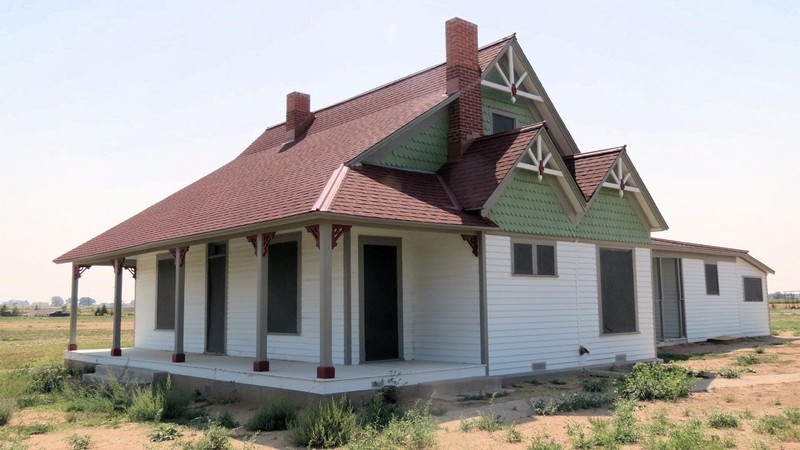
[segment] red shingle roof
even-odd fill
[[[544,125],[543,122],[518,129],[483,137],[472,143],[461,159],[444,165],[441,169],[440,173],[459,201],[464,209],[472,209],[482,207],[499,185]]]
[[[455,225],[495,226],[492,222],[479,216],[465,213],[458,209],[449,196],[441,180],[437,175],[365,165],[358,169],[352,169],[348,171],[330,207],[331,212],[362,217]]]
[[[572,155],[564,157],[564,162],[575,180],[583,195],[586,201],[589,201],[600,184],[604,182],[605,177],[620,153],[625,150],[625,146]]]
[[[310,212],[332,172],[341,164],[359,155],[425,112],[445,100],[445,66],[440,64],[343,102],[315,112],[316,118],[304,137],[287,146],[282,145],[286,134],[282,123],[269,128],[233,161],[109,230],[57,258],[55,262],[65,262],[120,252],[149,244],[185,238],[249,225]],[[482,48],[479,54],[482,71],[498,55],[511,38],[510,36]],[[349,183],[366,182],[354,174]],[[457,222],[456,218],[447,216],[444,220]]]

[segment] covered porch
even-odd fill
[[[68,351],[64,353],[65,363],[73,362],[91,365],[104,365],[135,368],[166,372],[171,374],[198,378],[215,381],[325,395],[369,390],[383,386],[389,378],[399,379],[401,385],[414,385],[439,381],[485,376],[485,366],[481,364],[467,364],[427,361],[391,361],[366,364],[337,366],[335,378],[319,378],[315,376],[316,363],[272,359],[269,372],[253,372],[252,358],[204,354],[187,354],[186,362],[172,363],[172,351],[134,348],[125,348],[120,356],[111,356],[109,349]]]

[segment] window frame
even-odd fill
[[[764,302],[764,296],[763,292],[764,288],[764,285],[762,277],[756,276],[742,276],[743,284],[743,293],[743,301],[750,303],[760,303]],[[759,300],[749,300],[747,296],[747,280],[757,280],[759,284]]]
[[[719,265],[717,261],[704,261],[704,272],[705,278],[706,296],[720,296],[719,270]],[[715,268],[716,282],[716,292],[711,292],[709,285],[709,276],[708,269],[711,265]]]
[[[173,305],[172,312],[173,310],[172,327],[168,328],[159,327],[159,286],[161,278],[160,273],[159,266],[162,261],[171,261],[174,269],[174,258],[168,253],[156,255],[155,273],[156,272],[154,304],[153,329],[155,331],[169,331],[174,332],[175,328],[174,314],[176,306],[176,301],[174,290],[172,297]],[[173,288],[176,281],[175,276],[177,271],[173,269]]]
[[[494,130],[494,115],[496,115],[511,119],[513,120],[513,125],[512,130],[517,128],[519,124],[519,118],[516,114],[506,111],[493,108],[489,108],[489,113],[490,135],[498,133],[498,132]],[[508,129],[504,131],[509,131]]]
[[[296,332],[275,332],[269,330],[269,318],[266,325],[268,336],[300,336],[302,333],[302,286],[303,282],[302,275],[302,263],[303,235],[300,231],[276,235],[270,242],[264,262],[262,266],[262,275],[267,282],[266,287],[266,307],[269,308],[269,285],[270,281],[268,276],[269,270],[269,256],[270,258],[269,246],[295,241],[297,244],[297,283]],[[270,316],[268,310],[268,318]]]
[[[636,247],[600,247],[598,246],[596,250],[597,291],[597,298],[598,308],[600,337],[611,337],[623,335],[637,334],[641,333],[638,310],[638,286],[636,256]],[[631,267],[634,317],[634,330],[630,331],[616,332],[609,332],[605,331],[604,321],[603,306],[602,272],[601,259],[601,252],[605,250],[608,251],[623,251],[630,252],[631,256]]]
[[[558,247],[556,241],[552,241],[532,239],[511,239],[510,249],[511,277],[559,278],[558,268]],[[524,273],[516,273],[515,244],[531,245],[532,270],[535,272],[530,274]],[[538,274],[538,253],[536,250],[538,246],[546,246],[553,247],[553,262],[554,274]]]

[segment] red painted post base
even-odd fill
[[[335,378],[335,368],[332,366],[317,366],[317,378],[324,379],[331,379]]]
[[[115,349],[111,349],[111,356],[116,357],[122,356],[121,355],[121,349],[117,348]]]
[[[77,344],[68,344],[68,351],[76,351],[78,349]]]
[[[175,363],[184,363],[185,361],[185,354],[183,353],[176,353],[172,354],[172,362]]]
[[[261,361],[254,361],[253,364],[253,371],[258,372],[265,372],[269,371],[269,361],[265,360]]]

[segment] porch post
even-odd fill
[[[177,363],[181,363],[185,362],[184,344],[184,310],[185,300],[184,296],[185,288],[185,255],[189,248],[189,246],[177,248],[169,249],[173,258],[176,270],[175,295],[175,320],[174,343],[174,352],[172,355],[172,362]]]
[[[256,358],[253,364],[253,370],[257,372],[262,372],[269,371],[269,363],[267,354],[268,342],[268,312],[265,286],[268,282],[268,274],[265,270],[265,260],[266,252],[265,239],[267,236],[263,233],[259,233],[256,237],[255,253],[256,257],[256,275],[257,279],[256,288]]]
[[[79,280],[83,272],[91,266],[84,266],[73,264],[72,269],[72,282],[71,291],[70,314],[70,329],[68,347],[68,351],[73,351],[78,349],[77,344],[77,326],[78,304],[78,290]]]
[[[116,357],[121,356],[121,327],[122,305],[122,280],[123,264],[126,258],[118,258],[111,261],[115,276],[114,297],[113,332],[111,355]]]
[[[343,250],[343,299],[343,309],[344,349],[344,365],[352,365],[352,289],[351,266],[351,234],[349,230],[344,233]]]
[[[317,369],[317,378],[329,379],[335,377],[335,369],[332,364],[332,236],[333,230],[331,222],[320,222],[319,226],[320,272],[320,363]]]
[[[479,281],[479,309],[480,331],[480,344],[481,364],[485,365],[486,375],[489,376],[489,356],[488,333],[487,274],[486,265],[486,237],[484,232],[480,231],[478,235]]]

